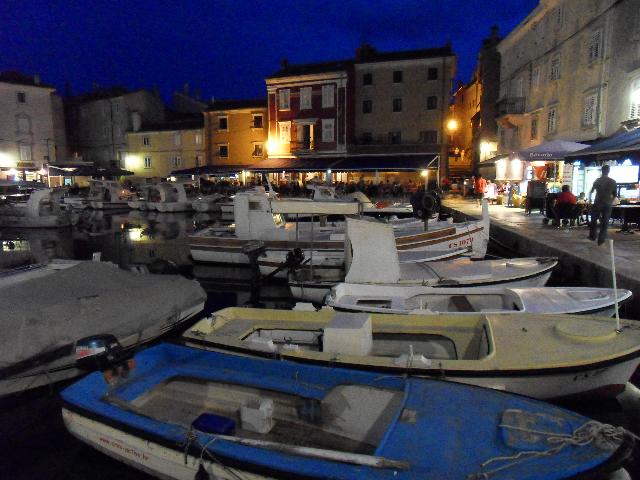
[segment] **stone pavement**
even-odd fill
[[[612,283],[610,253],[608,241],[600,246],[587,238],[588,226],[568,227],[557,228],[542,224],[544,216],[536,209],[528,217],[521,208],[511,208],[500,205],[489,205],[491,221],[491,237],[499,246],[503,246],[521,256],[551,256],[558,257],[560,264],[554,273],[551,282],[558,285],[573,285],[611,287]],[[610,225],[608,238],[614,239],[615,260],[618,288],[626,288],[634,292],[634,297],[624,310],[625,317],[640,319],[640,231],[630,234],[620,233],[620,222]],[[451,196],[443,201],[443,205],[468,217],[481,218],[481,208],[473,201]]]

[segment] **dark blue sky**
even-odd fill
[[[353,57],[355,48],[365,40],[380,50],[416,49],[440,46],[450,39],[459,58],[458,78],[466,82],[470,77],[481,41],[488,33],[491,25],[497,24],[505,35],[536,6],[539,0],[302,0],[290,1],[276,0],[112,1],[5,0],[0,3],[0,70],[17,70],[41,75],[43,82],[55,85],[61,93],[65,81],[70,82],[73,93],[86,92],[94,81],[105,86],[119,84],[132,88],[158,86],[165,98],[188,81],[193,88],[201,88],[204,98],[246,98],[266,95],[263,78],[277,70],[281,58],[286,57],[290,63],[304,63]]]

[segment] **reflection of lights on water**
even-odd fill
[[[142,241],[144,240],[143,235],[143,228],[137,227],[139,228],[132,228],[128,230],[128,236],[129,240],[134,241]]]

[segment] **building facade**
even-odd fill
[[[449,171],[452,176],[471,176],[474,166],[474,158],[478,147],[477,142],[480,120],[480,102],[482,95],[482,86],[474,73],[474,77],[468,84],[460,84],[455,93],[450,116],[452,123],[449,133],[451,138],[449,150]]]
[[[42,166],[64,160],[66,156],[64,121],[60,114],[61,99],[55,94],[55,89],[41,83],[39,76],[30,77],[16,72],[1,72],[0,77],[0,179],[11,178],[19,178],[25,180],[39,180],[45,173]]]
[[[610,135],[620,128],[621,123],[639,116],[640,86],[640,0],[544,0],[510,33],[497,45],[501,58],[500,81],[500,99],[498,103],[499,153],[511,153],[557,139],[588,142]]]
[[[229,171],[236,169],[241,170],[245,167],[265,159],[267,155],[266,147],[268,126],[267,125],[267,99],[250,99],[246,100],[215,100],[204,113],[204,124],[206,156],[206,164],[218,168],[222,173],[227,167],[231,167]]]
[[[200,113],[189,117],[153,124],[142,125],[139,130],[126,133],[126,152],[122,166],[133,173],[132,180],[137,181],[155,181],[169,177],[172,171],[205,165],[205,156],[203,118]]]
[[[96,165],[106,167],[123,167],[127,146],[127,132],[134,131],[142,124],[162,122],[165,118],[165,106],[159,94],[145,90],[127,91],[119,86],[110,89],[96,90],[80,96],[67,99],[65,108],[70,149],[74,156],[81,157],[83,161],[92,162]]]

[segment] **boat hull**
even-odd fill
[[[104,210],[114,210],[118,209],[125,210],[130,208],[127,202],[115,202],[93,201],[89,201],[89,207],[93,209]]]
[[[192,207],[190,202],[170,202],[168,203],[158,202],[156,206],[157,210],[162,213],[173,212],[180,212],[191,211]]]

